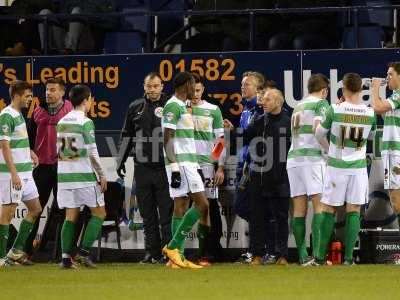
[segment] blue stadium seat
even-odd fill
[[[130,32],[111,32],[107,33],[105,38],[104,45],[104,49],[106,54],[120,54],[139,53],[143,53],[143,38],[141,33],[132,31]]]
[[[130,16],[126,16],[124,20],[125,25],[126,25],[131,29],[145,33],[150,29],[152,28],[148,28],[148,19],[149,17],[137,15],[132,15]],[[134,12],[138,10],[142,10],[146,8],[143,6],[139,6],[141,7],[131,8],[123,8],[122,12]]]
[[[381,26],[359,26],[359,43],[358,48],[382,48],[382,42],[384,38],[384,34],[383,30]],[[355,27],[345,27],[343,34],[343,48],[347,49],[356,48],[356,34]]]
[[[389,9],[385,10],[368,10],[369,23],[376,24],[378,24],[385,27],[393,27],[394,19],[393,15],[393,11]],[[368,0],[366,1],[368,6],[387,6],[392,5],[392,1],[388,0]]]
[[[137,7],[146,6],[148,5],[149,0],[118,0],[120,8],[133,8]]]
[[[159,23],[159,27],[158,36],[162,39],[166,38],[181,28],[184,24],[184,20],[182,15],[173,14],[175,15],[163,16],[159,17],[158,21]],[[165,11],[172,10],[184,10],[185,6],[183,0],[171,0],[165,6],[161,5],[167,1],[153,1],[151,2],[157,2],[157,4],[154,8],[154,4],[152,4],[153,9],[160,9]]]

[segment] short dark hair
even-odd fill
[[[271,89],[277,89],[278,87],[277,83],[273,80],[266,80],[264,85],[264,89],[270,88]]]
[[[204,82],[202,77],[197,73],[192,73],[192,75],[194,78],[196,84],[198,83],[202,83],[200,84],[204,85]]]
[[[78,84],[71,88],[70,92],[69,93],[69,99],[74,107],[76,107],[80,105],[85,99],[88,99],[91,93],[91,91],[89,87],[85,85],[81,84]]]
[[[26,90],[32,90],[32,85],[29,83],[25,81],[19,80],[15,80],[17,81],[14,81],[10,84],[9,91],[10,98],[12,99],[17,95],[22,96]]]
[[[400,75],[400,62],[396,61],[398,62],[390,62],[388,65],[389,69],[391,66],[396,72],[396,73]]]
[[[153,71],[153,72],[148,73],[144,78],[144,80],[149,79],[159,78],[161,82],[163,82],[161,76],[160,77],[159,73]]]
[[[361,91],[362,89],[362,79],[360,75],[356,73],[346,73],[343,78],[343,87],[353,93],[357,93]]]
[[[181,72],[175,75],[174,79],[173,80],[173,86],[174,90],[178,90],[177,89],[191,81],[194,81],[194,75],[193,77],[192,73],[188,72],[184,71],[186,72]]]
[[[307,84],[308,92],[309,94],[317,92],[320,92],[322,89],[330,87],[329,86],[329,79],[324,74],[318,73],[316,74],[312,74],[308,81],[308,86]]]
[[[64,81],[61,77],[52,77],[54,78],[50,78],[46,81],[46,85],[49,84],[58,84],[65,92],[66,86],[66,85]]]

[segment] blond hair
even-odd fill
[[[257,90],[263,89],[263,88],[265,84],[265,79],[264,74],[263,76],[260,72],[254,71],[247,71],[243,73],[242,78],[247,77],[253,77],[256,82],[256,86]]]

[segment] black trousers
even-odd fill
[[[209,203],[210,225],[210,231],[206,241],[205,254],[206,256],[217,260],[221,258],[222,254],[222,245],[220,244],[220,240],[222,236],[222,222],[220,210],[218,202],[218,199],[208,199]]]
[[[57,203],[57,164],[52,165],[48,165],[40,164],[33,171],[33,177],[38,190],[39,196],[39,200],[43,210],[44,209],[49,199],[51,192],[53,192],[54,199],[51,207],[49,215],[42,234],[41,244],[41,248],[43,248],[49,238],[50,229],[48,225],[54,223],[53,221],[56,217],[64,214],[64,211],[59,209]],[[33,242],[37,234],[39,226],[40,218],[38,218],[35,223],[32,231],[30,235],[27,240],[25,250],[28,255],[32,254],[33,250]]]
[[[258,256],[262,256],[266,253],[273,254],[279,256],[287,257],[288,253],[288,238],[289,232],[288,219],[289,207],[288,184],[284,184],[273,188],[267,188],[260,184],[259,180],[252,178],[249,186],[250,196],[250,221],[252,230],[250,232],[253,236],[253,255]]]
[[[158,168],[136,165],[134,171],[134,176],[136,183],[136,195],[138,202],[139,211],[143,219],[144,232],[145,236],[145,248],[154,257],[161,257],[161,248],[171,240],[171,223],[173,208],[173,202],[169,194],[169,186],[166,173],[165,168]]]

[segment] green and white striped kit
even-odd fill
[[[213,162],[210,157],[210,155],[214,146],[216,138],[222,137],[224,133],[222,115],[220,109],[215,105],[209,103],[203,100],[203,103],[197,106],[193,106],[192,109],[194,125],[194,136],[197,155],[198,160],[199,164],[212,164]]]
[[[288,154],[287,163],[287,168],[291,168],[301,166],[313,164],[325,164],[322,154],[321,146],[316,139],[314,133],[313,128],[315,120],[324,120],[326,111],[329,107],[329,103],[325,100],[317,98],[313,96],[308,96],[298,103],[294,109],[291,119],[291,147]]]
[[[57,133],[58,163],[58,185],[59,189],[73,189],[94,186],[97,184],[97,179],[91,164],[89,156],[89,152],[92,147],[96,147],[93,121],[86,117],[83,111],[74,110],[70,112],[59,121],[57,125]]]
[[[30,149],[28,136],[25,121],[21,113],[16,110],[9,105],[0,112],[0,140],[8,140],[10,143],[12,158],[20,178],[31,178],[33,166],[30,154]],[[11,175],[4,159],[2,151],[0,151],[0,180],[11,180]]]
[[[392,110],[385,113],[384,120],[384,125],[383,132],[381,153],[383,155],[387,154],[400,155],[400,94],[400,90],[396,90],[387,100],[392,105]]]
[[[340,104],[332,104],[326,114],[326,118],[322,125],[326,130],[330,130],[330,144],[329,151],[328,166],[341,169],[355,170],[367,167],[366,154],[366,144],[371,132],[376,129],[376,118],[373,109],[363,104],[356,105],[345,102]]]
[[[178,165],[182,166],[193,166],[198,167],[198,163],[195,143],[194,138],[194,125],[192,115],[188,111],[184,102],[174,96],[168,100],[163,110],[162,127],[163,129],[168,128],[175,130],[175,135],[173,143]],[[170,163],[165,154],[165,163],[168,168]]]

